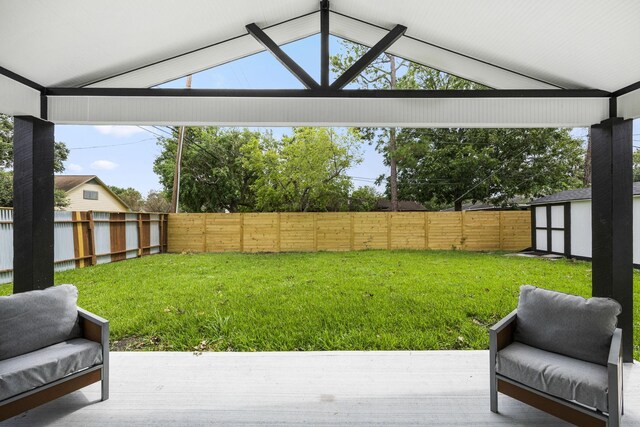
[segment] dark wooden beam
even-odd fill
[[[38,91],[43,91],[45,87],[12,71],[2,67],[0,67],[0,75],[4,75],[4,76]]]
[[[639,81],[632,84],[618,90],[612,93],[612,96],[617,97],[618,97],[636,90],[640,89],[640,81]]]
[[[329,88],[329,57],[330,51],[329,53],[330,10],[329,0],[322,0],[321,3],[320,19],[321,23],[321,75],[321,87],[325,88]]]
[[[253,23],[246,26],[247,31],[266,49],[271,52],[278,61],[286,68],[308,89],[315,89],[319,88],[318,83],[301,67],[290,57],[263,31],[254,23]]]
[[[562,89],[504,90],[345,90],[336,90],[332,89],[324,90],[320,88],[312,90],[304,89],[172,89],[138,88],[47,88],[47,96],[82,96],[133,97],[245,97],[322,98],[326,97],[331,98],[600,98],[609,97],[609,92],[589,89],[568,90]]]
[[[332,83],[330,87],[333,89],[341,89],[351,82],[354,79],[381,54],[385,51],[398,39],[406,32],[407,28],[401,25],[396,25],[393,29],[371,48],[347,70]]]
[[[633,214],[632,155],[632,120],[624,120],[620,118],[611,118],[591,127],[592,150],[592,296],[609,297],[614,299],[622,305],[622,313],[619,317],[619,326],[623,332],[623,360],[630,363],[633,359],[633,236],[632,232]]]
[[[14,293],[46,288],[54,285],[54,124],[31,116],[15,116],[14,121],[14,221],[13,229],[14,263]]]

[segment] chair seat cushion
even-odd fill
[[[532,388],[566,400],[577,402],[586,406],[608,412],[608,385],[607,368],[598,364],[588,362],[532,347],[522,343],[514,342],[497,353],[496,372],[502,375]]]
[[[22,355],[0,361],[0,401],[49,383],[84,369],[102,363],[102,346],[98,343],[84,339],[78,338],[56,344]]]

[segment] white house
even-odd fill
[[[55,188],[64,191],[69,199],[69,206],[64,210],[77,211],[86,211],[91,210],[95,211],[116,212],[129,212],[130,208],[95,175],[59,175],[55,177]]]
[[[531,202],[532,222],[532,248],[537,251],[553,253],[579,259],[592,259],[591,215],[592,217],[591,188],[580,189],[563,191],[552,195],[537,199]],[[636,267],[640,267],[640,182],[635,182],[633,188],[633,262]]]

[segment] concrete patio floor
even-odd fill
[[[111,352],[111,398],[100,403],[98,383],[9,420],[6,426],[144,426],[159,425],[182,426],[207,425],[385,425],[492,426],[546,426],[567,425],[559,420],[502,395],[499,399],[500,415],[489,412],[488,351],[382,351],[378,352],[283,352],[261,353],[211,353]],[[625,407],[624,426],[640,426],[640,366],[625,364]]]

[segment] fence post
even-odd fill
[[[350,239],[350,250],[353,251],[355,246],[355,232],[354,227],[355,217],[355,213],[351,212],[350,215],[350,233],[349,231]]]
[[[281,213],[279,212],[275,214],[277,215],[276,220],[277,233],[276,234],[276,248],[278,253],[281,252]]]
[[[91,256],[90,260],[90,265],[97,265],[97,260],[95,244],[95,226],[93,214],[91,210],[87,212],[87,217],[89,221],[88,230],[88,240],[89,246],[87,255]]]
[[[138,242],[137,257],[141,257],[143,252],[142,245],[142,218],[141,213],[137,213],[137,236]],[[126,226],[126,221],[125,223],[125,228]]]
[[[240,252],[243,253],[244,251],[244,213],[240,213]]]
[[[387,250],[390,250],[392,247],[391,241],[392,237],[392,218],[394,213],[392,212],[388,212],[386,216],[387,228]]]
[[[499,249],[502,251],[504,248],[503,235],[503,229],[504,225],[503,218],[503,213],[501,210],[499,213],[499,222],[498,220],[499,226]]]
[[[314,252],[318,252],[318,228],[317,223],[318,213],[316,212],[317,213],[313,213],[313,230],[314,246],[313,248]]]
[[[203,226],[202,243],[202,252],[205,253],[207,252],[207,214],[203,212],[202,216],[203,220],[202,228]]]
[[[425,250],[429,250],[429,212],[425,212],[424,215],[424,222],[425,240]]]
[[[465,232],[464,226],[465,228],[464,219],[465,214],[464,216],[465,211],[464,210],[460,211],[461,234],[460,243],[460,249],[464,251],[465,245],[465,235],[464,230]]]

